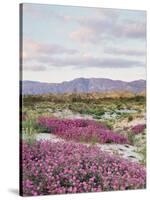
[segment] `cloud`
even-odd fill
[[[33,18],[37,19],[37,20],[39,19],[48,20],[52,18],[60,20],[63,20],[64,16],[57,12],[58,13],[54,12],[53,7],[54,6],[50,6],[43,4],[36,4],[28,3],[24,3],[23,6],[23,14],[25,15],[29,15]]]
[[[113,58],[103,58],[83,56],[74,57],[72,59],[71,57],[67,59],[60,59],[52,60],[52,64],[56,66],[68,66],[83,67],[93,67],[104,68],[102,67],[111,68],[116,68],[121,67],[119,68],[128,67],[138,67],[143,65],[143,63],[141,61],[133,60]]]
[[[95,33],[92,29],[85,27],[83,28],[81,28],[78,30],[70,33],[70,38],[76,41],[83,43],[87,42],[91,42],[95,43],[93,42],[98,40],[94,37]]]
[[[34,64],[25,64],[24,62],[23,66],[23,70],[28,71],[46,71],[47,69],[47,67],[42,65],[37,64],[37,63],[33,65]]]
[[[30,66],[28,67],[28,63],[32,62],[37,63],[35,62],[40,62],[40,67],[38,63],[38,65],[36,70],[45,70],[45,68],[43,69],[42,65],[42,60],[46,60],[47,58],[49,61],[49,58],[56,55],[59,56],[65,55],[66,56],[74,55],[78,53],[78,50],[70,48],[67,48],[57,44],[45,44],[37,42],[31,39],[24,39],[23,42],[23,48],[22,57],[24,65],[25,66],[27,65],[27,67],[25,67],[24,66],[25,70],[30,70],[28,69],[34,70],[34,67]]]
[[[89,16],[80,15],[79,13],[79,16],[70,15],[67,11],[67,9],[64,13],[62,12],[56,12],[53,8],[57,6],[53,6],[37,5],[31,4],[24,4],[23,9],[24,7],[24,12],[25,14],[29,14],[36,18],[36,19],[40,18],[48,20],[53,19],[61,21],[63,23],[69,23],[67,22],[74,23],[78,23],[79,27],[75,30],[70,33],[70,38],[80,42],[85,42],[94,43],[99,41],[97,40],[103,40],[123,38],[134,39],[145,39],[146,35],[146,19],[144,11],[128,11],[116,9],[108,9],[102,8],[104,9],[96,8],[89,8],[89,12]],[[132,14],[131,16],[137,15],[137,13],[142,14],[141,20],[135,18],[128,17],[128,15]],[[70,9],[74,10],[78,10],[77,6]],[[83,7],[83,12],[88,9]]]
[[[48,61],[52,59],[52,56],[60,56],[64,55],[67,56],[74,55],[78,53],[78,50],[70,48],[67,48],[57,44],[45,44],[34,41],[35,40],[25,38],[23,41],[23,49],[22,56],[23,70],[32,71],[43,71],[47,69],[47,66],[43,65],[46,60]]]
[[[88,17],[81,17],[76,19],[76,21],[79,25],[78,29],[71,32],[70,34],[70,38],[75,40],[76,41],[80,42],[95,43],[100,42],[103,40],[127,39],[146,39],[146,20],[144,17],[142,21],[125,19],[120,19],[120,17],[119,13],[115,12],[109,13],[109,10],[105,13],[103,10],[102,14],[96,15],[98,14]]]
[[[36,55],[47,55],[51,56],[49,55],[64,54],[68,54],[70,55],[78,53],[78,50],[70,48],[67,48],[57,44],[45,44],[37,42],[33,41],[35,40],[28,39],[24,39],[23,44],[23,56],[24,54],[27,58],[27,55],[31,54],[31,57],[33,53],[34,54],[33,57],[36,53]]]
[[[137,39],[146,39],[146,23],[144,22],[136,22],[131,20],[127,20],[126,22],[125,20],[123,24],[119,24],[115,26],[114,27],[112,30],[112,34],[115,36],[128,38]]]
[[[146,56],[146,51],[142,49],[139,49],[135,48],[137,49],[129,48],[119,48],[113,47],[115,48],[104,48],[104,53],[105,53],[118,56],[122,55],[129,56],[138,56],[136,57],[140,56],[141,57]]]
[[[136,67],[140,67],[144,66],[144,62],[136,60],[123,59],[119,58],[101,58],[92,56],[88,56],[80,55],[81,56],[65,57],[47,57],[37,58],[37,60],[40,64],[40,61],[42,64],[47,66],[47,69],[55,66],[56,67],[65,67],[82,68],[87,68],[91,67],[102,68],[125,68]]]
[[[50,15],[55,18],[62,20],[62,23],[68,23],[68,25],[72,24],[71,29],[72,31],[66,29],[63,34],[68,34],[71,39],[68,44],[71,44],[72,40],[77,41],[81,44],[88,43],[96,44],[92,48],[86,49],[86,53],[84,48],[80,50],[80,46],[76,49],[62,45],[56,43],[52,44],[45,43],[41,43],[31,39],[25,38],[23,41],[23,62],[24,70],[41,71],[47,70],[51,69],[55,67],[62,67],[85,68],[91,67],[100,68],[120,68],[141,67],[145,66],[145,62],[140,58],[146,54],[142,49],[125,48],[121,46],[123,41],[128,41],[128,39],[137,40],[135,43],[137,47],[137,41],[142,40],[146,38],[146,26],[144,16],[141,21],[135,18],[129,20],[129,16],[126,16],[128,12],[126,11],[122,14],[123,11],[108,9],[94,9],[94,8],[89,11],[89,15],[79,13],[79,16],[69,15],[66,10],[63,15],[63,12],[59,13],[60,12],[55,13],[52,9],[47,10],[39,8],[32,7],[28,6],[31,8],[27,11],[37,17],[46,17],[50,20]],[[119,48],[105,48],[105,42],[103,45],[103,41],[108,42],[107,46],[109,45],[114,46],[115,42],[120,39],[119,43],[118,41]],[[130,47],[132,42],[128,42]],[[98,56],[99,53],[101,53],[99,57]],[[125,56],[131,56],[127,58]],[[135,55],[138,58],[134,58]],[[97,45],[101,45],[100,47]],[[94,55],[94,51],[96,52]]]
[[[134,59],[117,58],[115,57],[113,58],[108,56],[104,58],[97,57],[95,56],[90,56],[85,54],[78,54],[80,55],[72,56],[61,56],[63,57],[57,56],[45,56],[35,57],[30,60],[23,62],[23,70],[38,71],[46,71],[51,70],[55,68],[61,67],[62,68],[66,68],[68,67],[73,69],[90,68],[111,68],[125,68],[140,67],[144,67],[145,65],[145,63],[144,62],[137,59],[133,60]]]
[[[60,45],[52,44],[46,44],[40,43],[30,39],[24,39],[23,44],[23,70],[38,71],[42,71],[49,70],[55,67],[63,67],[84,68],[94,67],[99,68],[122,68],[139,67],[144,66],[144,62],[141,61],[137,59],[135,60],[131,59],[133,60],[118,57],[112,58],[109,54],[113,54],[120,55],[138,54],[139,55],[143,53],[139,51],[133,52],[133,50],[123,49],[105,49],[105,53],[107,53],[108,55],[104,57],[98,57],[94,56],[87,52],[83,53],[82,53],[77,50],[69,48],[64,47]]]

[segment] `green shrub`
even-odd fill
[[[26,120],[22,122],[22,125],[23,133],[29,135],[29,136],[35,134],[36,133],[35,124],[35,120],[31,118],[30,120],[29,118],[27,119]]]
[[[142,158],[141,163],[145,165],[146,165],[146,145],[144,145],[138,152],[141,154]]]
[[[128,139],[132,146],[134,143],[135,137],[133,133],[131,132],[129,132],[128,135]]]
[[[131,116],[128,116],[128,122],[132,121],[133,120],[133,116],[129,115]]]

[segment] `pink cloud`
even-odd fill
[[[66,54],[68,55],[72,55],[78,53],[78,50],[70,48],[67,48],[57,44],[45,44],[37,42],[31,39],[24,39],[23,42],[23,58],[27,60],[30,59],[35,59],[33,58],[43,56],[60,55]]]
[[[70,33],[70,38],[74,40],[76,40],[80,42],[93,41],[93,38],[94,30],[90,29],[91,28],[83,27],[85,28],[81,28],[78,30]]]
[[[141,22],[139,21],[129,20],[125,20],[125,19],[120,21],[118,15],[116,18],[112,17],[109,16],[111,15],[99,15],[101,16],[93,17],[83,17],[76,19],[79,25],[78,29],[70,33],[70,38],[74,40],[82,43],[83,42],[95,43],[96,42],[106,40],[114,40],[119,38],[122,39],[145,39],[146,37],[146,25],[145,21]]]

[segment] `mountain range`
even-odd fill
[[[57,94],[62,93],[81,93],[104,92],[124,91],[126,91],[136,93],[140,93],[146,90],[146,81],[144,80],[137,80],[129,82],[118,80],[114,80],[102,78],[78,78],[70,81],[65,81],[61,83],[48,83],[32,81],[21,81],[22,89],[22,93],[23,95],[32,94],[42,94],[53,93]]]

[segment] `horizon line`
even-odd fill
[[[120,81],[128,83],[136,81],[146,81],[146,79],[137,79],[130,81],[126,81],[118,79],[104,78],[99,77],[101,78],[94,77],[88,78],[82,77],[78,77],[80,78],[76,78],[69,80],[58,82],[50,82],[44,81],[46,82],[42,81],[38,80],[40,81],[36,80],[38,81],[35,80],[26,80],[28,79],[24,80],[23,79],[19,81],[24,81],[28,82],[26,81],[33,82],[43,83],[54,84],[61,84],[61,83],[73,81],[77,79],[105,79],[115,81]]]

